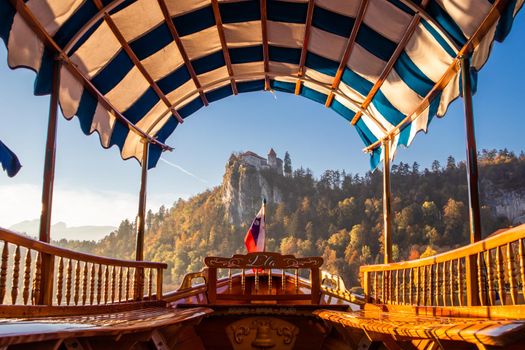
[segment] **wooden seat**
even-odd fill
[[[376,309],[366,309],[357,311],[347,312],[328,310],[318,310],[313,313],[334,326],[341,328],[350,333],[354,330],[362,330],[371,341],[380,341],[386,344],[395,342],[401,349],[403,341],[410,342],[416,340],[429,340],[436,343],[442,348],[460,349],[459,341],[473,344],[483,349],[489,346],[496,346],[511,349],[518,340],[525,337],[525,321],[515,320],[492,320],[484,318],[471,318],[422,316],[399,312],[386,312]]]
[[[181,309],[174,309],[162,306],[155,306],[127,311],[92,315],[57,317],[25,318],[15,318],[0,319],[0,348],[15,346],[17,348],[46,349],[44,348],[56,349],[63,343],[69,348],[66,343],[77,342],[72,348],[81,349],[97,348],[96,343],[103,339],[106,348],[110,348],[109,344],[115,343],[115,349],[124,349],[132,347],[123,345],[130,342],[129,338],[133,338],[132,345],[138,341],[153,341],[158,349],[168,349],[161,330],[165,327],[184,326],[197,324],[206,315],[212,312],[211,309],[200,307]],[[158,342],[166,344],[158,347]],[[22,346],[27,343],[27,347]]]

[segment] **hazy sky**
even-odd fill
[[[299,166],[310,167],[318,177],[325,169],[344,169],[348,172],[362,174],[368,170],[368,156],[362,153],[363,144],[350,124],[334,112],[315,102],[292,95],[280,93],[257,92],[235,96],[218,101],[190,116],[183,125],[178,127],[167,143],[175,148],[174,152],[164,154],[157,167],[149,172],[148,207],[156,211],[161,204],[170,205],[180,197],[187,198],[221,182],[225,164],[231,152],[251,150],[264,156],[272,146],[281,158],[289,150],[294,168]],[[117,225],[124,217],[133,218],[136,214],[140,175],[140,167],[135,160],[122,161],[117,148],[105,150],[100,146],[98,136],[83,136],[76,118],[71,121],[59,118],[58,145],[55,182],[55,203],[53,211],[53,222],[64,221],[70,226],[83,225]],[[0,172],[0,226],[7,227],[20,221],[39,217],[44,151],[49,103],[49,96],[38,97],[32,96],[34,73],[23,68],[12,72],[7,66],[6,51],[3,43],[0,47],[0,139],[18,155],[23,166],[16,178],[8,178],[4,172]],[[521,13],[516,20],[511,34],[503,44],[496,43],[491,57],[479,76],[478,90],[474,103],[478,148],[507,148],[518,152],[525,148],[524,134],[525,114],[522,107],[525,94],[523,89],[525,53],[525,22]],[[428,135],[419,135],[410,149],[400,149],[395,163],[417,161],[424,167],[429,167],[432,160],[437,159],[443,163],[448,155],[453,155],[458,161],[465,158],[463,107],[461,100],[457,100],[450,108],[445,118],[433,121]]]

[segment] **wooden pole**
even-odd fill
[[[392,262],[392,232],[391,203],[390,196],[391,198],[390,175],[390,158],[389,151],[390,144],[388,139],[383,142],[384,157],[383,162],[383,204],[384,238],[384,263],[387,264]]]
[[[472,96],[470,74],[470,65],[468,56],[462,56],[461,59],[462,84],[463,88],[463,97],[465,109],[466,140],[467,152],[467,176],[469,200],[470,243],[474,243],[481,240],[480,206],[479,201],[478,178],[477,153],[473,115]]]
[[[143,145],[143,153],[141,177],[141,182],[138,213],[136,220],[136,261],[144,261],[144,244],[145,222],[146,209],[147,179],[149,148],[148,140],[142,139]],[[141,300],[143,296],[144,276],[144,270],[141,268],[137,268],[135,272],[135,300]]]
[[[149,143],[143,139],[144,145],[142,165],[141,180],[141,185],[139,199],[139,203],[138,214],[136,220],[137,239],[136,244],[136,260],[141,262],[144,258],[143,252],[145,225],[146,205],[147,183],[147,178],[149,151]]]
[[[50,101],[48,125],[43,178],[42,201],[42,207],[40,219],[39,240],[46,243],[50,243],[50,232],[52,208],[56,152],[56,140],[58,117],[58,98],[60,82],[60,62],[56,59],[53,66],[53,76],[52,89]],[[39,304],[51,305],[52,301],[52,295],[54,268],[53,256],[46,254],[42,254],[42,275],[40,287],[40,296],[37,302]]]

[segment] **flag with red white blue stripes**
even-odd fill
[[[245,244],[249,253],[254,252],[260,252],[264,251],[265,245],[265,208],[264,203],[254,219],[245,237]]]

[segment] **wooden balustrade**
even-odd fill
[[[362,266],[360,270],[366,301],[375,304],[389,304],[450,307],[475,306],[525,305],[525,225],[523,225],[497,234],[482,241],[431,257],[410,261],[387,264]],[[394,297],[392,297],[392,288],[394,288]]]
[[[101,305],[158,299],[162,298],[162,278],[163,270],[167,268],[167,264],[141,261],[128,261],[85,254],[61,248],[26,237],[5,229],[0,228],[0,242],[3,246],[0,261],[0,305],[41,305],[38,300],[53,300],[48,305],[64,306]],[[51,258],[53,275],[42,276],[42,255],[46,255]],[[143,271],[147,290],[144,292],[144,284],[137,286],[138,279],[130,279],[138,270]],[[134,295],[129,288],[137,288],[140,297]],[[40,298],[45,291],[50,291],[52,295]],[[41,290],[41,281],[45,282],[45,289]]]
[[[210,303],[227,300],[231,301],[246,302],[275,300],[302,301],[309,301],[313,304],[318,304],[321,296],[320,286],[321,282],[319,269],[323,262],[322,257],[297,258],[291,255],[282,255],[278,253],[264,252],[250,253],[244,255],[235,255],[231,258],[221,257],[205,257],[205,263],[207,270],[207,295]],[[310,271],[311,293],[307,294],[300,290],[301,281],[299,275],[299,270]],[[218,269],[227,271],[227,290],[218,292]],[[239,290],[233,288],[234,271],[238,271],[237,278],[240,277],[241,281]],[[281,279],[281,283],[273,284],[273,278]]]

